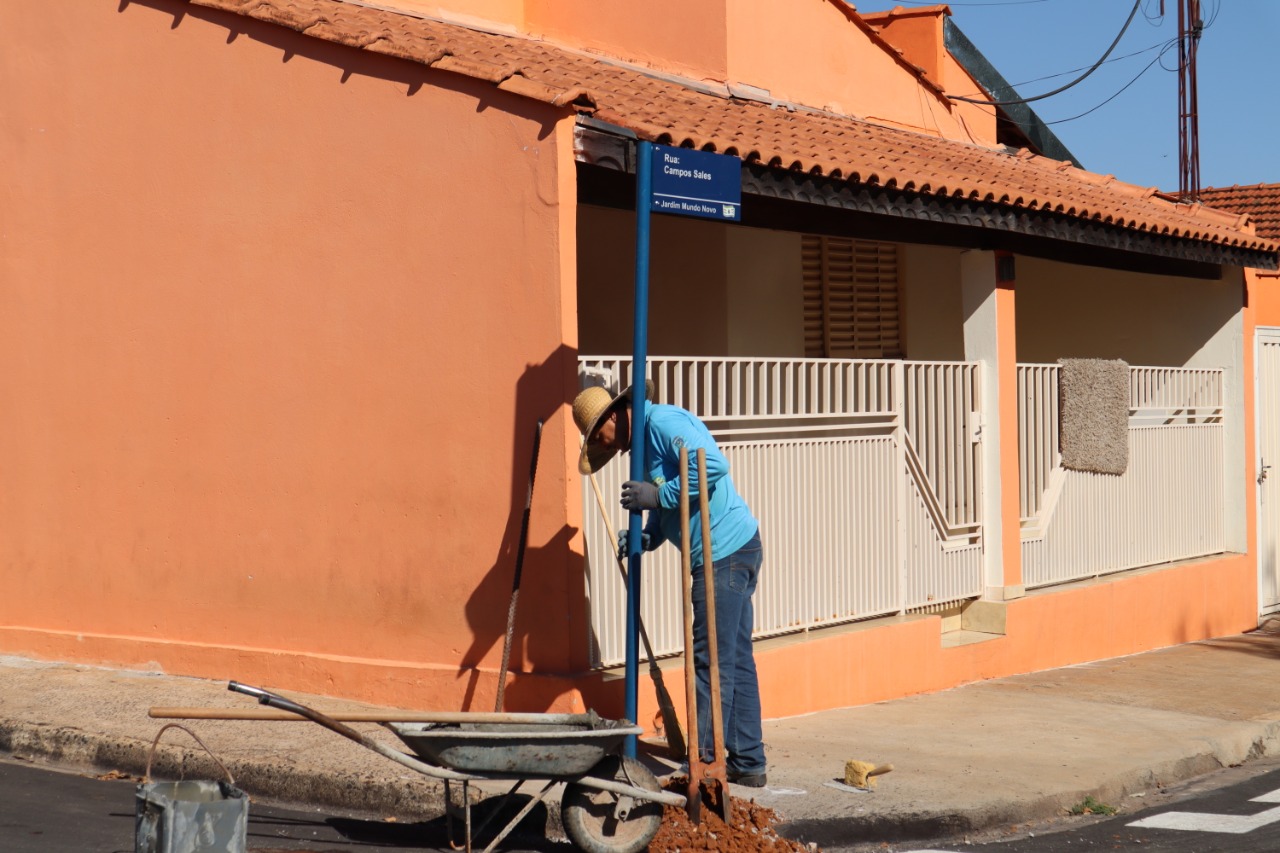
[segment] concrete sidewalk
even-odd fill
[[[1134,794],[1280,751],[1280,633],[1262,631],[1063,669],[984,682],[933,694],[766,723],[770,787],[759,790],[735,788],[735,795],[754,798],[781,814],[786,835],[827,846],[847,846],[866,841],[919,839],[999,828],[1057,815],[1089,796],[1112,805],[1135,808]],[[147,717],[149,706],[257,707],[250,698],[227,692],[225,682],[0,657],[0,753],[68,766],[141,775],[161,721]],[[311,722],[185,722],[230,769],[240,787],[260,798],[417,819],[439,816],[442,804],[438,784]],[[152,773],[154,778],[217,777],[219,772],[187,734],[172,730],[164,734]],[[846,758],[894,764],[872,793],[851,792],[827,785],[842,776]],[[321,709],[366,709],[370,706],[296,694],[297,700]],[[360,729],[399,747],[399,741],[372,725]],[[649,758],[661,776],[662,761]]]

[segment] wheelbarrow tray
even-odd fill
[[[420,723],[393,723],[387,724],[403,742],[424,761],[458,771],[535,778],[551,778],[586,774],[607,755],[618,752],[626,736],[643,734],[643,728],[626,722],[596,718],[580,724],[552,724],[531,726],[526,723],[472,723],[450,724]]]

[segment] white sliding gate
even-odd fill
[[[730,462],[733,481],[760,520],[766,559],[755,600],[756,636],[780,634],[975,597],[982,592],[978,423],[978,366],[970,363],[657,357],[648,360],[648,374],[655,384],[655,401],[683,406],[703,418]],[[606,666],[620,664],[624,653],[625,592],[591,485],[584,484],[584,528],[594,663]],[[678,550],[665,546],[644,559],[642,614],[656,654],[675,653],[682,647]],[[631,384],[629,357],[581,357],[583,384],[603,384],[614,390]],[[629,468],[624,458],[595,475],[613,525],[624,528],[627,519],[616,500]]]
[[[1280,611],[1280,563],[1277,559],[1277,548],[1280,543],[1280,496],[1275,488],[1280,471],[1276,464],[1280,461],[1280,328],[1259,328],[1256,332],[1256,394],[1258,462],[1257,472],[1259,607],[1261,615]]]
[[[1119,476],[1063,470],[1058,452],[1058,364],[1024,364],[1018,366],[1019,410],[1020,496],[1022,511],[1022,575],[1027,587],[1037,587],[1139,567],[1223,552],[1225,537],[1223,491],[1223,374],[1222,370],[1150,367],[1130,367],[1129,468]]]

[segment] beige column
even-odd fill
[[[961,278],[965,360],[980,362],[982,375],[981,402],[981,430],[983,469],[984,572],[988,598],[1003,600],[1023,595],[1021,570],[1016,352],[1015,257],[1007,253],[974,250],[961,254]]]

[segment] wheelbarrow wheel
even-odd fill
[[[630,798],[629,807],[623,815],[618,814],[619,801],[625,796],[569,782],[562,797],[561,812],[562,823],[569,838],[583,853],[638,853],[645,850],[659,829],[663,815],[662,805],[652,801]],[[660,786],[654,774],[638,761],[629,757],[608,756],[588,772],[593,777],[619,782],[650,791],[660,791]]]

